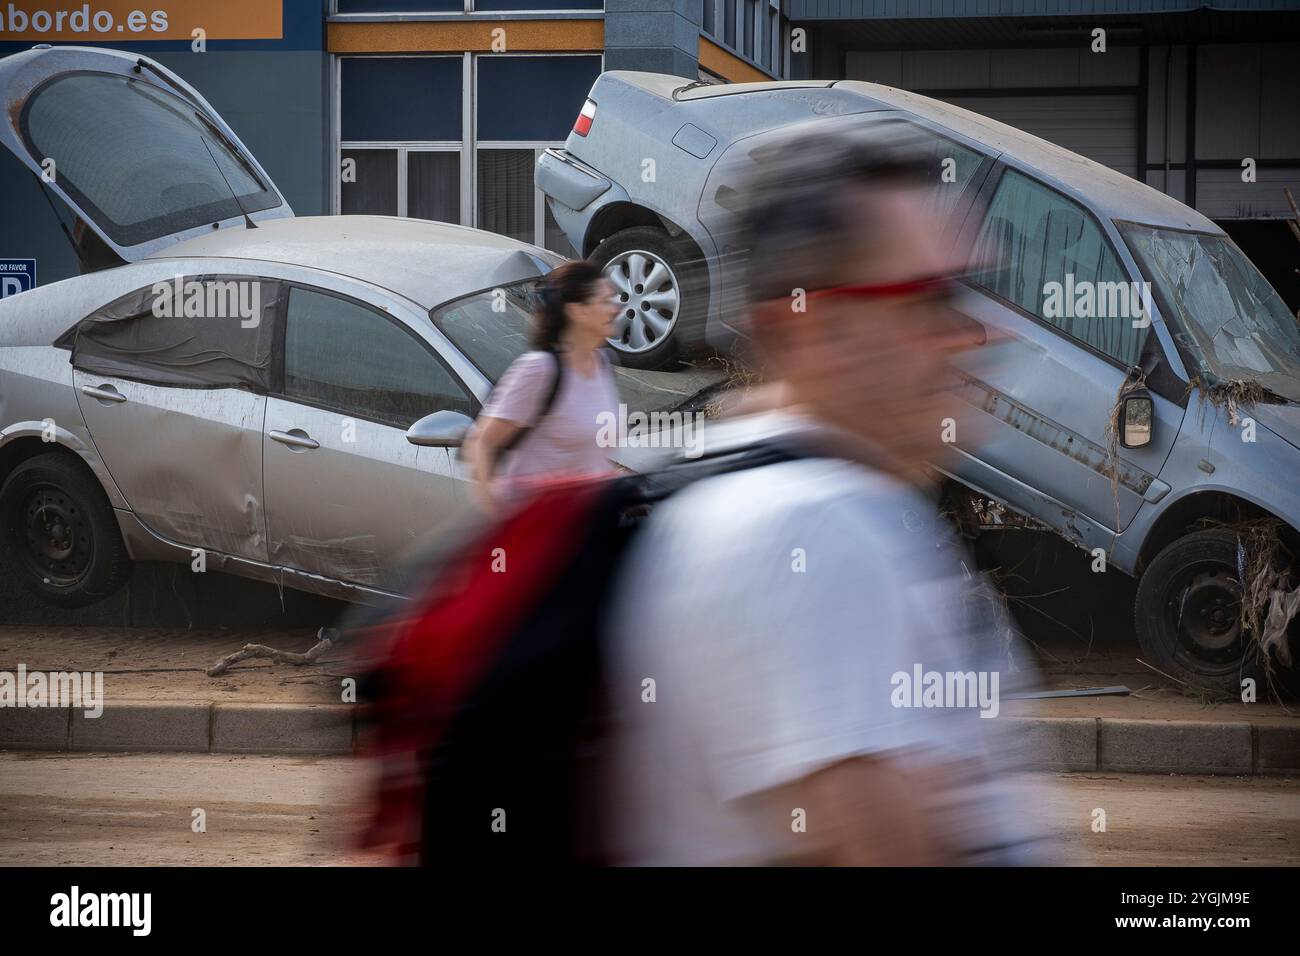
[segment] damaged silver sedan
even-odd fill
[[[199,93],[171,72],[132,54],[70,47],[27,51],[0,62],[0,85],[12,107],[0,125],[0,140],[37,174],[52,157],[59,173],[47,186],[79,215],[78,251],[91,273],[0,301],[0,510],[8,549],[26,585],[50,602],[72,607],[103,599],[125,583],[132,559],[178,561],[353,600],[392,593],[400,559],[459,512],[468,499],[457,446],[495,378],[524,347],[538,278],[562,260],[549,252],[495,234],[441,223],[381,217],[296,217],[261,167]],[[621,372],[624,397],[633,407],[678,406],[702,380]]]

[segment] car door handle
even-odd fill
[[[311,438],[300,429],[293,429],[288,432],[273,430],[268,433],[271,439],[287,446],[305,449],[314,449],[319,448],[319,442]]]
[[[82,386],[80,390],[83,394],[93,398],[100,402],[115,403],[122,403],[127,401],[127,398],[110,385],[96,386]]]

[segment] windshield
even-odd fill
[[[1254,381],[1289,401],[1300,402],[1300,323],[1256,267],[1226,237],[1185,232],[1131,224],[1120,227],[1170,326],[1170,331],[1194,367],[1189,370],[1210,384],[1236,380]]]
[[[540,280],[532,279],[509,286],[475,293],[431,311],[431,322],[494,384],[517,356],[529,350],[532,331],[531,317],[540,306]],[[689,368],[672,372],[654,372],[615,367],[614,373],[621,400],[627,405],[629,412],[698,411],[725,377],[722,370]]]
[[[71,73],[54,78],[28,97],[21,125],[28,150],[36,159],[53,158],[58,182],[85,215],[91,218],[117,245],[128,246],[240,215],[242,209],[252,212],[279,205],[281,201],[223,134],[183,99],[142,80],[101,73]]]

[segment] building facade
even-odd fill
[[[864,79],[922,92],[1026,129],[1164,190],[1223,224],[1264,269],[1293,307],[1300,305],[1300,278],[1293,270],[1300,246],[1287,232],[1285,186],[1300,194],[1300,0],[1053,0],[225,0],[223,20],[198,0],[99,0],[120,25],[137,6],[165,13],[170,32],[36,30],[35,13],[66,3],[15,0],[0,36],[0,55],[38,43],[105,43],[153,57],[191,81],[229,121],[301,214],[364,213],[426,217],[490,229],[570,253],[532,181],[536,154],[566,138],[591,82],[602,69],[652,70],[707,82],[741,82],[779,78]],[[5,200],[0,225],[0,257],[37,258],[41,284],[73,274],[78,266],[38,180],[5,154],[0,161]],[[190,37],[196,27],[206,30],[201,52]]]

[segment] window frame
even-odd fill
[[[974,243],[983,227],[998,191],[1008,171],[1016,173],[1038,186],[1073,204],[1097,226],[1106,247],[1129,282],[1143,281],[1140,276],[1136,279],[1126,260],[1120,254],[1113,237],[1106,227],[1105,222],[1088,206],[1076,197],[1046,181],[1032,171],[1009,163],[999,158],[978,191],[961,231],[961,244],[969,243],[970,252],[966,259],[967,272],[962,278],[963,284],[974,292],[979,293],[1050,331],[1066,341],[1081,348],[1126,373],[1140,364],[1141,358],[1151,347],[1151,337],[1155,324],[1153,316],[1138,349],[1138,360],[1132,365],[1126,365],[1119,359],[1083,340],[1076,337],[1044,318],[1001,296],[976,282],[969,270],[970,257],[974,252]]]
[[[331,54],[331,86],[333,90],[332,129],[334,172],[331,178],[330,209],[333,215],[342,215],[341,163],[346,150],[385,149],[397,151],[397,215],[403,217],[409,214],[408,167],[409,153],[419,151],[460,151],[460,225],[477,228],[479,194],[478,149],[533,149],[535,161],[547,148],[563,148],[565,140],[480,140],[478,133],[478,65],[483,58],[525,57],[530,58],[588,57],[598,59],[597,76],[605,69],[604,51],[558,51],[514,52],[497,54],[477,51],[367,54]],[[351,58],[459,58],[462,63],[462,135],[460,140],[403,141],[354,141],[341,138],[342,61]],[[545,196],[534,181],[534,226],[529,243],[546,249]]]
[[[449,377],[464,393],[472,410],[471,418],[476,417],[483,406],[475,392],[434,347],[415,331],[410,325],[374,303],[333,289],[296,280],[281,280],[283,294],[278,312],[275,343],[276,355],[272,372],[272,388],[270,395],[287,402],[338,414],[405,432],[412,426],[399,426],[350,409],[288,393],[286,377],[288,311],[293,289],[299,289],[343,300],[372,313],[398,328],[444,369]]]

